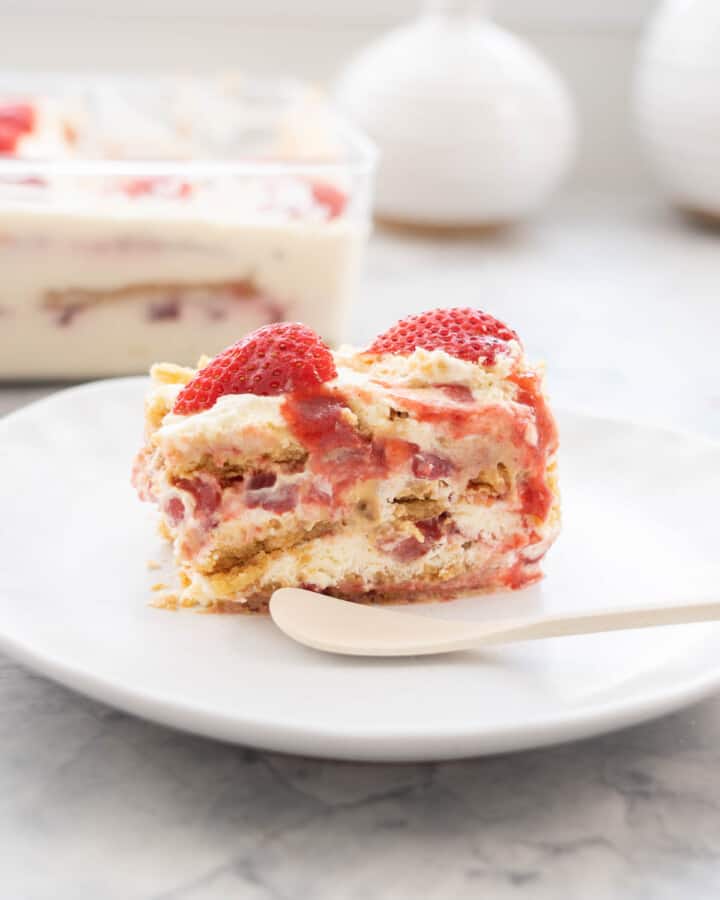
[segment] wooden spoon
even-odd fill
[[[632,629],[720,620],[720,600],[678,605],[639,606],[562,615],[540,616],[480,623],[476,622],[441,620],[398,612],[382,607],[362,605],[295,588],[281,588],[272,595],[269,608],[275,624],[291,638],[315,649],[338,654],[366,656],[399,656],[436,654],[513,642]]]

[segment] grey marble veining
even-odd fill
[[[10,900],[137,900],[296,900],[390,900],[450,898],[628,900],[711,900],[720,894],[720,697],[655,722],[594,740],[523,754],[434,765],[355,765],[299,759],[230,746],[182,734],[127,716],[41,679],[0,654],[0,898]],[[438,298],[486,306],[519,327],[531,351],[548,359],[555,402],[660,421],[720,435],[720,386],[715,347],[720,328],[720,237],[687,229],[646,202],[579,198],[561,205],[538,226],[489,241],[472,238],[445,240],[379,234],[371,248],[362,302],[354,314],[358,342],[411,307],[428,307]],[[48,392],[47,386],[0,388],[0,413]]]

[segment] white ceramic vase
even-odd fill
[[[496,225],[519,220],[540,207],[568,170],[576,141],[573,108],[563,82],[530,46],[486,19],[471,1],[432,4],[425,14],[412,23],[391,32],[359,53],[343,72],[337,87],[338,104],[377,142],[381,154],[376,193],[376,213],[382,217],[409,223],[442,226]]]
[[[675,204],[689,211],[720,219],[720,2],[716,0],[665,0],[654,15],[640,48],[635,81],[635,106],[639,132],[658,178]]]

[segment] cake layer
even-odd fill
[[[220,602],[227,611],[232,603],[264,609],[275,588],[298,585],[353,600],[384,601],[414,601],[452,596],[460,590],[522,587],[540,578],[539,562],[554,539],[559,522],[559,510],[555,507],[546,528],[526,531],[521,520],[508,511],[506,516],[476,517],[474,508],[461,504],[452,510],[419,520],[397,520],[385,528],[355,528],[341,522],[326,533],[314,531],[283,537],[268,549],[253,549],[252,555],[234,565],[207,573],[192,565],[180,565],[186,582],[185,597],[196,603],[213,605]]]

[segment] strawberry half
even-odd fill
[[[453,308],[433,310],[405,318],[375,339],[368,352],[377,354],[409,355],[419,347],[428,351],[441,350],[457,358],[470,361],[480,361],[485,365],[493,365],[498,352],[504,350],[510,341],[519,341],[517,333],[492,316],[479,310],[468,308]]]
[[[251,333],[216,356],[179,393],[173,408],[174,413],[185,415],[211,408],[222,395],[248,393],[266,396],[309,390],[335,377],[336,371],[332,355],[328,347],[312,329],[300,323],[278,323],[265,326]]]

